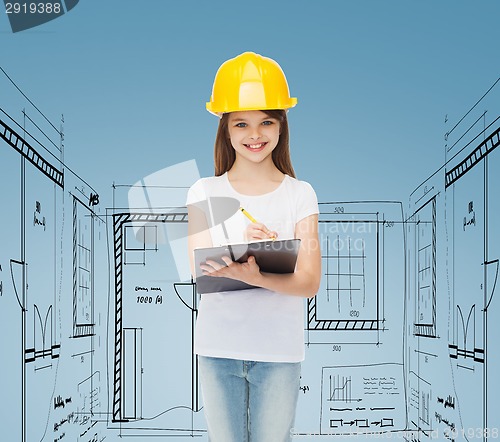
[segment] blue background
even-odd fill
[[[7,77],[5,72],[58,129],[64,114],[64,163],[87,184],[82,192],[88,196],[89,188],[99,194],[98,213],[105,219],[108,209],[126,205],[126,190],[120,195],[121,184],[127,186],[166,168],[195,158],[201,176],[213,175],[213,143],[218,119],[205,110],[215,73],[222,62],[248,50],[276,59],[285,71],[292,96],[298,97],[298,105],[289,112],[292,158],[298,178],[312,183],[320,202],[343,201],[401,201],[403,213],[389,203],[362,206],[374,213],[382,207],[395,219],[406,220],[418,209],[418,188],[453,154],[446,154],[446,134],[497,81],[500,71],[498,24],[500,4],[493,0],[473,1],[339,0],[237,2],[189,0],[181,1],[82,0],[70,12],[39,27],[17,33],[11,31],[7,15],[0,14],[0,108],[22,125],[25,106],[58,145],[58,138]],[[357,335],[335,335],[307,348],[298,424],[302,440],[320,438],[319,427],[324,429],[317,398],[327,390],[317,384],[336,374],[347,380],[344,366],[351,365],[353,377],[369,372],[378,378],[388,373],[397,378],[398,388],[407,388],[405,400],[396,402],[400,418],[411,428],[414,381],[410,370],[417,364],[421,378],[432,379],[434,396],[417,395],[417,416],[432,401],[433,428],[447,428],[435,413],[438,396],[455,387],[446,347],[455,332],[449,325],[447,289],[448,232],[438,225],[438,270],[442,340],[435,347],[411,334],[412,311],[404,309],[401,285],[408,291],[402,233],[385,230],[388,237],[385,312],[389,327],[379,341]],[[96,355],[95,366],[101,368],[102,401],[97,440],[114,440],[121,429],[109,423],[110,378],[111,358]],[[0,385],[11,388],[16,398],[18,381],[10,383],[7,374],[18,372],[18,346],[7,341],[10,310],[3,296],[2,353],[12,356]],[[2,167],[2,206],[17,208],[18,187],[7,188],[10,179],[18,183],[18,169]],[[44,404],[73,382],[69,363],[61,366],[54,388],[39,394]],[[498,86],[474,112],[474,119],[488,109],[488,123],[499,115]],[[46,432],[32,431],[39,440],[53,440],[51,425],[65,416],[52,413],[39,415]],[[420,359],[410,362],[414,350],[442,356],[436,370],[420,368]],[[7,232],[11,221],[1,220],[4,250],[15,240]],[[7,288],[7,254],[0,254],[0,279]],[[195,435],[205,438],[203,418],[199,412],[195,417]],[[456,427],[468,432],[470,425],[456,407]],[[490,407],[490,427],[499,429],[498,412]],[[457,194],[457,214],[472,197]],[[438,219],[446,218],[446,206],[438,194]],[[498,235],[490,235],[491,251],[498,252]],[[492,204],[490,219],[498,220],[499,207]],[[500,367],[499,360],[492,352],[490,368]],[[18,440],[18,422],[12,426],[12,440]],[[498,180],[491,183],[491,195],[497,197]],[[483,183],[480,175],[471,177],[471,186]],[[498,381],[488,393],[493,399],[498,393]],[[482,246],[475,241],[474,256],[482,254]],[[5,150],[0,164],[12,164]],[[1,413],[10,421],[7,400]],[[108,299],[102,298],[95,303],[109,308]],[[454,142],[468,128],[466,124],[454,136]],[[66,361],[64,336],[60,361]],[[164,434],[165,440],[176,440],[177,434]],[[101,337],[110,340],[113,334],[107,329]],[[473,389],[485,386],[475,377]],[[342,345],[342,355],[335,354],[335,345]],[[78,440],[92,440],[80,434]],[[136,437],[152,436],[149,431]]]
[[[112,1],[102,2],[87,0],[62,17],[37,28],[12,35],[6,16],[0,20],[2,67],[47,116],[56,121],[65,113],[66,155],[84,177],[92,177],[96,187],[110,189],[110,182],[132,182],[165,166],[196,158],[203,176],[212,174],[212,149],[217,119],[205,111],[215,73],[222,62],[248,49],[275,58],[286,72],[292,95],[298,97],[299,105],[289,113],[293,161],[299,178],[312,182],[321,200],[375,198],[405,200],[413,188],[444,161],[445,116],[456,122],[496,79],[499,72],[497,18],[499,7],[496,1],[419,1],[290,1],[238,3],[223,1]]]

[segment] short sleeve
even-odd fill
[[[316,194],[313,188],[309,183],[304,181],[300,181],[301,187],[300,185],[299,197],[297,203],[297,217],[296,222],[297,222],[311,215],[315,214],[319,214],[319,208]]]
[[[206,196],[205,187],[203,182],[203,178],[196,181],[189,189],[187,195],[186,202],[186,206],[201,201],[206,200]]]

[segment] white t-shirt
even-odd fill
[[[245,290],[204,294],[201,298],[195,333],[195,353],[200,355],[245,360],[277,362],[298,362],[304,359],[303,297],[287,295],[260,288],[254,288]],[[235,191],[225,174],[221,176],[200,179],[189,189],[186,205],[205,200],[209,197],[234,197],[257,220],[278,233],[278,239],[293,239],[296,223],[308,216],[319,213],[316,194],[309,184],[286,175],[279,187],[270,193],[256,196],[243,195]],[[228,238],[220,225],[210,228],[213,246],[244,242],[244,231],[250,222],[241,211],[237,210],[235,214],[224,223]]]

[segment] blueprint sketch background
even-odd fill
[[[191,346],[197,300],[188,281],[179,275],[185,225],[184,193],[197,176],[211,175],[216,118],[204,111],[216,69],[226,59],[248,49],[273,57],[280,63],[300,104],[289,113],[294,165],[299,178],[311,182],[319,197],[324,269],[354,269],[356,252],[367,257],[349,280],[334,274],[324,277],[318,298],[306,303],[305,332],[307,343],[296,426],[297,440],[343,440],[354,434],[362,440],[381,434],[410,441],[443,440],[456,429],[456,440],[494,440],[476,432],[485,426],[498,432],[499,357],[493,342],[499,331],[499,301],[494,292],[499,251],[499,152],[494,150],[448,187],[445,175],[499,127],[500,84],[472,108],[499,77],[497,18],[500,8],[497,2],[366,2],[253,2],[251,7],[227,2],[105,2],[81,1],[69,14],[39,27],[12,35],[6,16],[0,17],[0,118],[25,138],[56,169],[64,173],[64,189],[2,139],[0,143],[1,224],[0,271],[0,349],[2,354],[0,420],[10,440],[118,440],[121,436],[166,440],[207,439]],[[364,299],[340,299],[339,287],[345,283],[366,294]],[[351,258],[345,261],[335,257],[335,240]],[[142,189],[144,197],[131,204],[130,191]],[[23,97],[5,74],[30,98]]]

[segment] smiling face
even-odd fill
[[[233,112],[229,115],[228,122],[228,134],[238,160],[250,161],[253,163],[260,163],[264,161],[272,161],[271,155],[278,143],[280,135],[280,121],[261,111],[247,111]]]
[[[256,114],[266,119],[259,123],[272,129],[279,125],[279,139],[277,145],[273,148],[271,158],[277,168],[283,173],[287,174],[292,177],[296,177],[291,161],[289,143],[289,131],[286,110],[276,110],[233,112],[235,113],[226,113],[222,115],[219,121],[214,148],[214,168],[215,176],[221,176],[232,168],[236,159],[236,148],[231,144],[232,140],[229,132],[230,118],[242,118],[240,117]],[[257,154],[256,150],[264,146],[255,146],[255,139],[252,143],[242,143],[245,148],[244,144],[254,144],[248,147],[255,149],[246,153],[250,154]],[[230,129],[233,131],[235,144],[237,144],[237,130]],[[263,150],[264,154],[266,153],[270,142]],[[246,127],[245,124],[239,124],[239,128]],[[237,123],[246,123],[246,121],[241,121]],[[270,123],[266,123],[267,119]],[[265,158],[269,158],[268,154]]]

